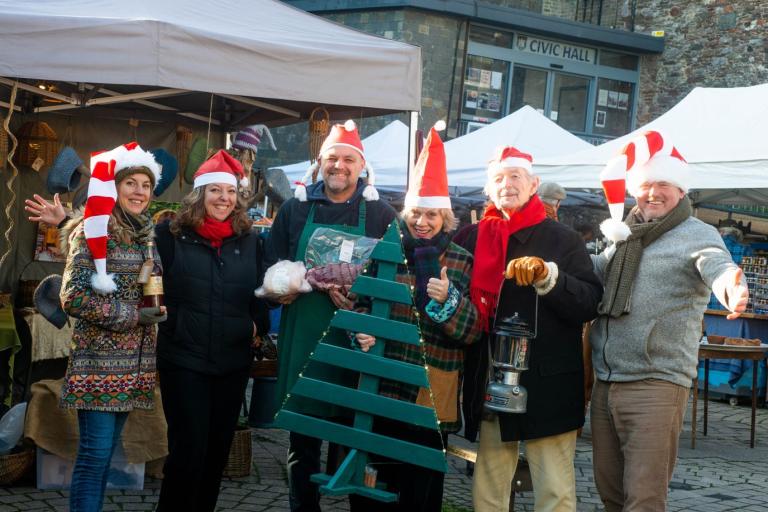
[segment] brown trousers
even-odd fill
[[[685,412],[689,389],[666,381],[658,380],[647,380],[617,383],[596,380],[592,394],[591,411],[591,425],[593,445],[595,482],[607,512],[658,512],[666,509],[667,492],[676,461],[679,437]]]

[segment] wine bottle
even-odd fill
[[[147,245],[148,252],[148,256],[142,268],[142,273],[146,277],[140,280],[143,284],[143,294],[142,307],[154,308],[158,308],[164,304],[163,295],[162,268],[154,259],[153,255],[154,251],[154,241],[149,241]]]

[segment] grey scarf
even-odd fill
[[[644,249],[665,233],[686,220],[693,213],[688,197],[683,197],[675,208],[666,215],[657,221],[645,222],[637,205],[632,209],[626,220],[632,233],[626,240],[617,242],[615,254],[608,264],[605,273],[605,289],[602,301],[598,309],[598,313],[616,318],[630,312],[632,287],[637,273]]]

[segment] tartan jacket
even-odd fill
[[[477,311],[469,297],[469,287],[473,258],[469,252],[452,242],[447,249],[440,257],[440,267],[447,266],[447,275],[452,284],[461,295],[461,300],[451,316],[445,322],[437,323],[422,311],[416,318],[416,308],[397,303],[392,306],[391,319],[419,325],[424,343],[420,346],[416,346],[389,341],[385,347],[384,356],[421,365],[425,363],[443,371],[459,371],[459,391],[464,367],[464,347],[479,340],[481,335],[481,328]],[[419,387],[383,379],[380,385],[380,394],[410,402],[416,402]],[[459,396],[456,392],[455,400],[458,420],[454,422],[441,422],[440,427],[443,432],[455,432],[461,429],[461,413],[459,409]],[[415,287],[415,276],[404,265],[398,267],[397,281]]]

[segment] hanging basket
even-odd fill
[[[9,486],[27,474],[33,466],[35,459],[35,452],[34,448],[29,448],[17,453],[0,455],[0,487]]]
[[[42,166],[35,170],[46,170],[54,161],[59,149],[58,137],[52,128],[45,122],[34,121],[25,123],[20,127],[17,136],[19,145],[16,154],[16,164],[20,166],[32,166],[39,157],[43,161]]]
[[[317,107],[311,111],[308,124],[309,128],[309,157],[312,164],[317,160],[322,144],[329,132],[330,128],[330,117],[328,111],[323,107]]]
[[[223,476],[231,478],[245,477],[250,476],[252,460],[252,437],[250,428],[246,427],[237,427],[235,431],[228,460],[223,472]]]

